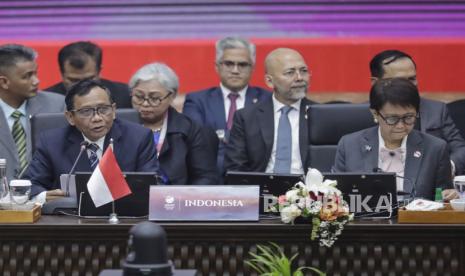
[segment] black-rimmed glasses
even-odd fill
[[[96,113],[101,116],[107,116],[111,114],[113,110],[113,106],[111,105],[101,105],[103,106],[81,108],[81,109],[76,110],[71,110],[71,112],[74,112],[78,117],[85,118],[89,118],[94,117]]]
[[[385,121],[387,125],[392,125],[390,126],[397,125],[402,119],[402,122],[406,125],[413,125],[418,117],[418,114],[409,114],[402,116],[388,116],[384,117],[380,112],[378,112],[379,116]]]
[[[133,100],[135,104],[141,105],[146,101],[152,106],[158,106],[173,93],[171,92],[168,93],[168,94],[163,97],[159,97],[149,96],[147,97],[144,95],[136,93],[132,93]]]

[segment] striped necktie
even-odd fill
[[[21,123],[20,119],[23,115],[20,111],[16,110],[11,114],[11,117],[15,120],[12,129],[12,135],[16,145],[17,149],[20,167],[20,171],[21,171],[26,167],[27,163],[27,153],[26,134],[24,129]]]
[[[98,149],[99,151],[99,146],[96,144],[94,143],[90,143],[88,147],[90,153],[89,158],[92,171],[93,170],[95,169],[99,161],[97,153]]]

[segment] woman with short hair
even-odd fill
[[[458,197],[452,185],[451,165],[447,145],[443,140],[428,134],[422,133],[413,128],[418,118],[420,99],[417,87],[407,80],[400,78],[378,80],[370,90],[370,109],[377,126],[346,135],[339,141],[333,170],[337,172],[371,172],[376,171],[393,172],[397,173],[397,190],[418,197],[434,199],[435,188],[442,188],[444,200],[448,200]]]

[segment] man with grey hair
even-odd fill
[[[209,127],[215,131],[220,141],[217,162],[219,173],[223,176],[223,170],[224,148],[228,140],[230,128],[232,127],[234,114],[238,109],[255,104],[271,97],[271,93],[261,88],[248,86],[255,64],[255,45],[242,38],[236,37],[226,37],[216,42],[216,71],[220,78],[220,86],[196,92],[187,94],[184,105],[183,113],[203,125]]]
[[[35,114],[43,112],[62,112],[65,108],[63,96],[45,92],[38,93],[39,80],[37,76],[37,65],[36,61],[37,53],[32,49],[22,45],[10,44],[0,46],[0,158],[5,158],[7,161],[7,177],[11,179],[20,177],[26,168],[31,158],[31,145],[29,117]]]

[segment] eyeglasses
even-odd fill
[[[71,110],[71,112],[74,112],[78,117],[85,118],[90,118],[94,117],[96,113],[100,116],[106,116],[110,115],[113,111],[113,106],[111,105],[102,105],[104,106],[91,107],[83,108],[76,110]]]
[[[152,106],[158,106],[173,93],[171,92],[168,93],[168,94],[163,97],[158,97],[150,96],[146,97],[145,95],[134,93],[132,93],[134,103],[140,105],[141,105],[146,101]]]
[[[237,68],[239,71],[243,71],[247,70],[251,68],[252,64],[247,62],[239,62],[227,61],[228,60],[220,62],[218,63],[227,69],[227,70],[231,71],[234,70],[237,66]]]
[[[389,116],[385,117],[380,113],[378,111],[379,116],[385,121],[387,125],[392,125],[390,126],[397,125],[402,119],[402,122],[406,125],[413,125],[415,122],[418,116],[418,114],[412,115],[414,114],[409,114],[402,116]]]

